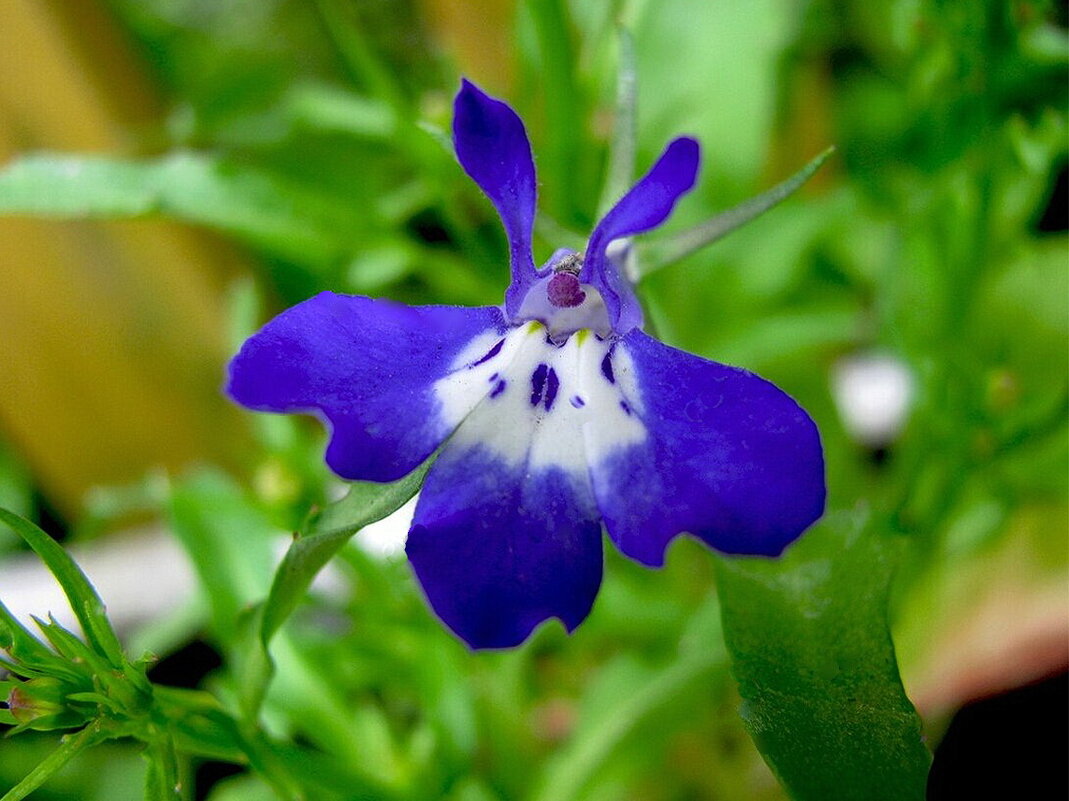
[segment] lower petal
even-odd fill
[[[603,456],[590,466],[594,491],[609,534],[623,553],[647,565],[663,565],[666,546],[679,533],[688,531],[724,553],[776,556],[823,513],[825,498],[823,454],[816,426],[796,402],[772,384],[744,370],[715,363],[669,347],[635,329],[620,342],[614,364],[617,375],[639,395],[633,403],[649,434],[643,442],[613,449],[602,448]]]
[[[504,333],[503,317],[497,308],[409,307],[393,302],[324,292],[282,313],[246,342],[229,367],[228,393],[238,403],[260,411],[317,413],[329,421],[333,434],[327,450],[327,464],[342,477],[355,480],[393,481],[408,473],[429,456],[491,387],[471,387],[464,397],[445,407],[434,390],[434,382],[451,372],[463,370],[466,359],[494,358],[490,352]]]
[[[444,623],[473,648],[504,648],[518,645],[544,620],[557,616],[570,632],[588,615],[600,584],[602,569],[601,526],[586,479],[555,468],[531,472],[525,464],[510,464],[483,449],[449,443],[429,473],[418,504],[405,549],[430,604]]]

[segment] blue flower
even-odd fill
[[[523,123],[511,108],[465,81],[455,100],[454,141],[459,163],[495,205],[509,237],[512,279],[502,307],[403,306],[394,302],[325,292],[287,310],[249,339],[230,365],[229,395],[240,404],[259,411],[317,413],[332,430],[325,461],[339,476],[350,480],[390,481],[402,478],[446,442],[426,478],[407,540],[406,552],[430,604],[447,626],[474,648],[510,647],[522,642],[541,621],[557,616],[571,632],[589,614],[602,577],[602,527],[623,554],[648,566],[662,565],[667,544],[686,531],[722,553],[776,556],[822,514],[825,495],[822,451],[816,425],[787,394],[750,372],[703,359],[664,345],[642,331],[642,309],[617,264],[612,242],[658,227],[696,180],[700,146],[691,138],[674,139],[646,175],[600,220],[583,254],[560,250],[541,269],[534,265],[531,244],[536,202],[536,171]]]

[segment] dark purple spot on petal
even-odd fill
[[[632,410],[629,404],[625,400],[621,400],[620,405],[621,409],[629,416],[632,414]]]
[[[570,400],[571,405],[576,408],[581,408],[585,406],[585,402],[581,396],[575,395]]]
[[[494,398],[498,397],[502,393],[503,393],[507,385],[506,380],[500,379],[494,387],[491,392],[489,396],[490,398]]]
[[[500,353],[505,340],[501,339],[484,355],[479,359],[469,365],[469,369],[473,368],[490,360]]]
[[[531,380],[532,390],[530,403],[533,407],[539,405],[542,401],[546,381],[549,370],[548,366],[544,363],[540,363],[533,372]]]
[[[615,382],[615,378],[611,358],[611,351],[606,354],[601,363],[601,372],[609,383],[614,384]]]
[[[558,392],[560,383],[556,371],[550,368],[547,376],[545,400],[545,408],[547,412],[550,411]]]
[[[585,300],[586,294],[580,287],[580,282],[576,275],[565,272],[561,272],[554,275],[550,280],[547,286],[548,299],[553,306],[560,308],[578,306]]]
[[[499,375],[496,371],[495,373],[494,373],[490,376],[488,380],[492,383],[498,379]]]

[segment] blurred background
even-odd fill
[[[1064,2],[900,0],[530,0],[0,0],[0,505],[32,518],[72,550],[99,587],[132,652],[157,652],[156,681],[227,693],[226,647],[238,609],[264,595],[288,532],[340,489],[322,463],[323,433],[312,421],[252,416],[221,396],[225,359],[269,316],[325,288],[420,303],[498,304],[508,277],[504,237],[494,213],[441,143],[461,74],[514,104],[529,127],[540,176],[536,259],[583,239],[595,221],[612,129],[620,21],[633,33],[638,77],[638,168],[644,171],[672,135],[693,134],[704,144],[701,180],[667,228],[691,226],[784,179],[832,143],[839,151],[797,196],[713,247],[649,276],[640,289],[659,336],[670,344],[763,374],[797,398],[819,422],[828,456],[829,509],[871,511],[904,546],[890,613],[904,682],[937,752],[931,797],[944,797],[961,763],[973,774],[1054,764],[1064,781],[1069,547],[1067,148],[1067,11]],[[410,798],[775,799],[784,795],[737,720],[738,697],[721,649],[711,558],[691,541],[678,541],[663,572],[645,571],[609,553],[605,585],[590,620],[570,639],[552,625],[515,653],[470,655],[427,612],[396,542],[402,519],[346,548],[290,628],[269,713],[273,728],[351,759],[372,783]],[[33,799],[139,799],[142,768],[135,748],[116,743],[84,754]],[[7,531],[0,531],[0,597],[19,614],[61,612],[46,575]],[[272,797],[237,765],[197,763],[197,797],[228,801]],[[0,789],[13,783],[55,746],[55,737],[30,733],[0,743]],[[658,682],[688,648],[711,653],[673,683]],[[655,684],[659,690],[621,712],[616,701]]]

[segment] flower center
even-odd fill
[[[550,304],[558,308],[571,308],[581,305],[587,294],[582,290],[578,278],[570,273],[556,273],[550,280],[547,286],[547,296]]]
[[[578,277],[583,264],[583,254],[560,249],[550,260],[547,266],[551,268],[551,272],[532,285],[522,302],[515,323],[537,320],[546,326],[548,336],[555,344],[561,344],[576,331],[587,328],[603,337],[609,336],[612,332],[607,310],[600,293],[594,286],[581,283]]]

